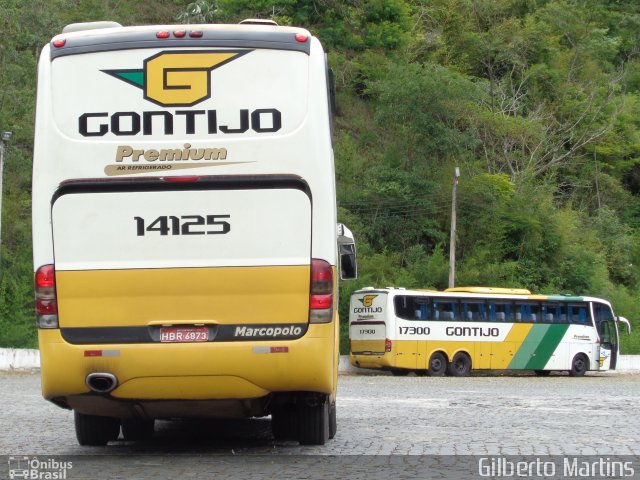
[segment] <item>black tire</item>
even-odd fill
[[[452,362],[448,365],[447,370],[449,375],[457,377],[461,377],[468,376],[470,372],[471,368],[471,359],[466,353],[462,352],[458,352],[453,358]]]
[[[428,376],[442,376],[446,373],[448,365],[447,359],[445,355],[441,352],[434,352],[430,358],[427,370]]]
[[[409,370],[399,369],[392,369],[391,372],[393,376],[407,376],[410,372]]]
[[[74,411],[74,417],[76,436],[79,444],[83,446],[105,446],[109,441],[117,440],[120,430],[120,420],[117,418],[91,415],[87,415]]]
[[[589,369],[589,364],[588,357],[584,354],[580,353],[575,356],[572,361],[572,365],[569,371],[569,376],[577,377],[584,376]]]
[[[272,435],[276,441],[297,440],[298,435],[297,418],[296,408],[294,404],[282,404],[273,408],[271,416],[272,416]]]
[[[329,413],[329,439],[333,439],[337,432],[337,411],[335,402],[330,404]]]
[[[324,445],[329,438],[330,412],[328,397],[324,396],[319,398],[313,398],[301,399],[298,404],[297,414],[298,428],[298,440],[301,445]]]
[[[125,440],[132,441],[148,440],[153,437],[154,431],[154,420],[132,419],[122,419],[122,433]]]
[[[536,370],[534,371],[537,376],[540,376],[545,377],[550,375],[551,371],[549,370]]]

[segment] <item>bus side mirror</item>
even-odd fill
[[[347,227],[342,224],[338,224],[337,235],[337,239],[340,264],[340,277],[342,280],[357,279],[357,266],[355,242],[352,232]]]
[[[624,317],[620,316],[618,317],[618,321],[626,326],[627,332],[630,336],[631,332],[631,326],[629,320]]]

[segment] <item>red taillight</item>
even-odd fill
[[[327,309],[332,307],[332,297],[331,293],[326,295],[311,295],[310,300],[310,309]]]
[[[156,33],[156,37],[159,39],[165,39],[170,37],[170,33],[167,31],[161,31]]]
[[[37,318],[39,328],[58,328],[58,309],[56,292],[55,269],[53,264],[41,266],[36,272],[35,277],[35,295]]]
[[[199,38],[203,37],[203,32],[201,31],[192,31],[188,33],[191,38]]]
[[[55,299],[52,300],[36,299],[36,310],[38,315],[50,315],[58,313],[57,308],[57,303]]]
[[[40,289],[50,287],[55,287],[55,270],[53,265],[44,265],[37,270],[35,278],[35,282],[36,292]]]
[[[309,300],[310,312],[310,323],[326,323],[331,322],[333,315],[333,291],[334,287],[333,268],[329,263],[323,260],[316,259],[312,259],[311,268],[310,301]]]
[[[62,38],[60,39],[54,40],[52,43],[54,47],[59,48],[63,47],[66,43],[66,39]]]
[[[173,33],[174,37],[178,38],[182,38],[186,36],[186,31],[184,30],[180,30],[182,31],[174,31]]]
[[[389,339],[385,339],[385,352],[391,352],[392,348],[392,341]]]
[[[307,35],[300,33],[296,34],[295,35],[295,39],[297,42],[304,43],[307,41],[308,37]]]

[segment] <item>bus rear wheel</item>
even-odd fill
[[[120,432],[120,420],[116,418],[83,414],[74,410],[74,417],[76,436],[79,444],[83,446],[104,446],[110,441],[117,440]]]
[[[448,364],[445,355],[441,352],[434,352],[430,358],[427,370],[428,376],[443,376],[446,372]]]
[[[581,353],[576,355],[573,359],[571,367],[569,371],[569,375],[576,377],[583,376],[587,372],[589,368],[589,364],[588,359],[584,354]]]
[[[296,406],[292,403],[286,403],[277,406],[273,409],[271,414],[272,418],[272,432],[273,436],[276,441],[297,440],[297,413]]]
[[[470,373],[471,367],[471,359],[466,353],[462,352],[458,352],[453,358],[452,362],[449,365],[447,370],[450,376],[462,377],[466,376]]]
[[[122,433],[125,440],[134,441],[147,440],[153,437],[154,431],[154,419],[148,420],[134,418],[122,419]]]
[[[337,432],[337,413],[335,401],[330,404],[329,411],[329,439],[333,439]]]
[[[298,404],[297,412],[298,414],[298,440],[301,445],[324,445],[329,438],[330,434],[330,407],[328,398],[325,394],[320,396],[314,396],[302,399]]]

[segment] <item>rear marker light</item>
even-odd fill
[[[203,37],[203,32],[201,31],[192,31],[188,33],[191,38],[199,38]]]
[[[109,357],[120,356],[120,350],[85,350],[84,352],[84,356],[87,357]]]
[[[392,348],[392,341],[389,339],[385,339],[385,352],[391,352]]]
[[[299,33],[295,35],[295,39],[297,42],[304,43],[307,41],[308,37],[308,36],[304,34]]]
[[[162,180],[167,182],[180,183],[194,182],[199,180],[200,176],[178,176],[174,177],[162,177]]]
[[[156,33],[156,37],[159,39],[165,39],[170,37],[170,33],[167,31],[161,31]]]
[[[66,39],[62,38],[64,39],[59,39],[52,42],[53,46],[57,48],[60,48],[66,45]]]
[[[183,31],[174,31],[173,33],[174,37],[178,38],[182,38],[186,36],[186,31],[182,30]]]
[[[289,350],[287,346],[283,346],[281,347],[271,347],[270,349],[270,353],[288,353]]]

